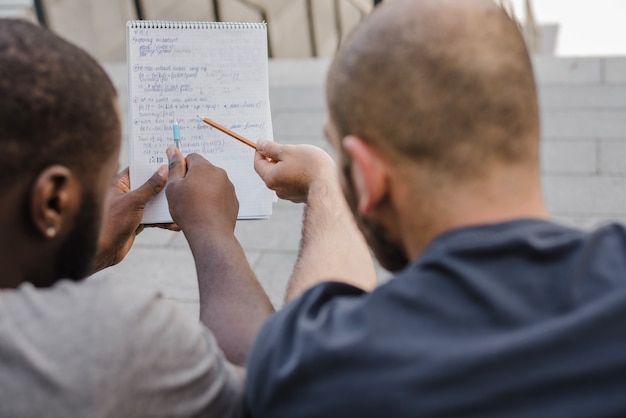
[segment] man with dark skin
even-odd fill
[[[271,317],[259,333],[249,357],[246,398],[252,417],[573,417],[624,416],[626,409],[626,321],[626,230],[621,225],[609,225],[588,233],[549,222],[540,186],[538,101],[530,58],[515,23],[490,0],[395,0],[383,2],[355,31],[337,53],[327,78],[328,120],[324,131],[337,156],[339,171],[326,153],[314,147],[259,141],[255,167],[268,186],[284,199],[306,203],[300,254],[287,290],[288,305]],[[390,281],[372,290],[373,273],[362,245],[350,235],[349,211],[381,264],[396,274]]]
[[[242,415],[243,369],[249,347],[259,327],[273,309],[249,267],[233,232],[239,204],[225,172],[195,154],[185,158],[175,149],[168,150],[170,167],[161,167],[147,183],[131,193],[127,169],[117,176],[121,131],[115,88],[101,67],[83,51],[44,29],[23,21],[0,19],[0,262],[4,269],[0,282],[0,417],[69,417],[73,416],[150,417],[200,416],[235,417]],[[158,294],[133,290],[105,279],[84,280],[87,275],[122,260],[141,229],[142,211],[148,201],[164,188],[169,175],[167,191],[172,216],[187,238],[196,260],[201,303],[201,322],[195,321],[168,304]]]

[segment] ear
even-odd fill
[[[53,165],[42,171],[35,181],[31,193],[31,218],[36,229],[41,235],[48,239],[52,239],[64,231],[73,220],[77,208],[80,204],[80,187],[68,168],[60,165]]]
[[[367,215],[378,205],[388,192],[388,170],[386,162],[380,153],[374,148],[356,136],[346,136],[342,141],[344,149],[351,156],[353,161],[352,168],[352,175],[358,195],[358,210],[363,215]]]

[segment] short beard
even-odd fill
[[[388,232],[380,222],[373,218],[362,216],[358,210],[358,200],[354,183],[351,172],[351,158],[345,152],[343,156],[344,164],[342,168],[343,174],[346,184],[344,195],[349,207],[353,214],[358,226],[381,266],[392,272],[398,271],[406,267],[410,261],[407,256],[402,245],[399,241],[390,238]]]
[[[100,213],[96,199],[91,192],[85,192],[82,196],[82,204],[80,209],[74,220],[74,227],[67,239],[62,245],[59,252],[56,265],[57,278],[63,279],[81,280],[91,273],[97,248],[98,239],[100,230]]]

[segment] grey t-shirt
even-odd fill
[[[62,281],[47,289],[37,289],[27,283],[17,289],[0,291],[0,417],[186,417],[195,416],[218,417],[236,417],[242,414],[242,384],[232,365],[228,363],[210,332],[199,323],[162,299],[158,293],[134,289],[106,279],[94,279],[80,282]]]

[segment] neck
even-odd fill
[[[31,282],[38,285],[54,282],[55,278],[54,265],[54,255],[57,250],[54,244],[36,237],[33,233],[29,231],[23,220],[24,216],[24,206],[15,203],[21,201],[22,196],[12,191],[6,191],[5,197],[0,200],[0,229],[2,233],[0,241],[0,264],[3,270],[0,276],[0,289],[15,288],[25,282]]]
[[[3,267],[3,272],[0,278],[0,289],[15,288],[26,282],[32,283],[36,286],[48,286],[56,281],[54,266],[54,258],[53,254],[54,250],[48,246],[37,245],[31,241],[30,243],[24,240],[14,239],[10,239],[11,235],[5,235],[0,246],[0,263]]]
[[[548,219],[548,214],[541,191],[539,169],[529,172],[528,167],[511,168],[507,166],[506,170],[494,170],[490,178],[482,178],[478,181],[461,183],[434,188],[430,185],[430,191],[423,189],[418,191],[408,186],[403,194],[399,192],[395,203],[397,224],[397,230],[408,257],[412,260],[418,257],[432,240],[443,233],[454,229],[471,226],[503,222],[519,219]],[[433,196],[431,200],[425,204],[423,196]]]

